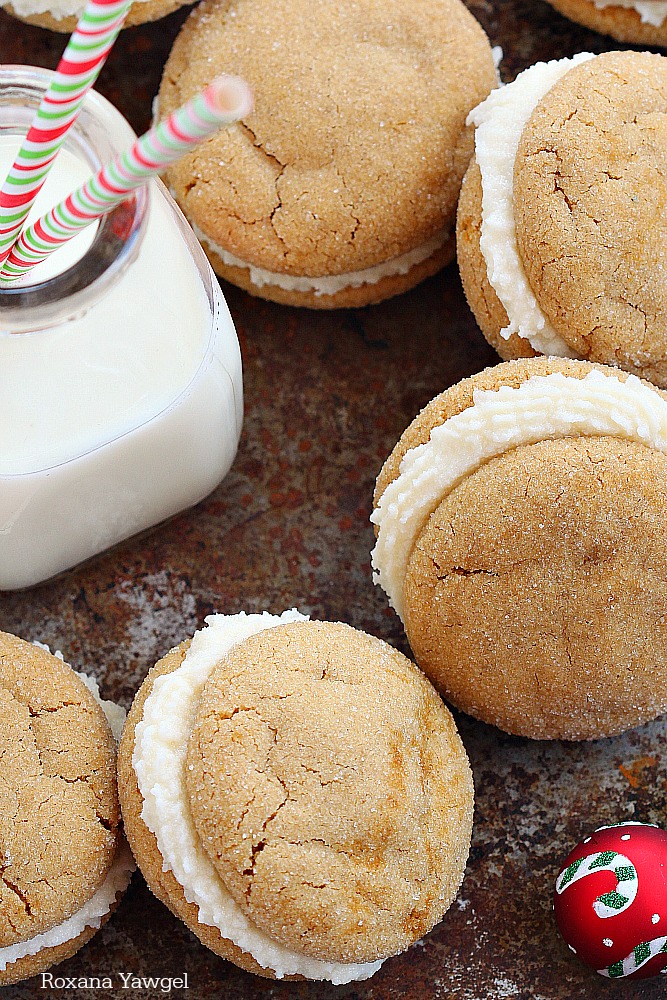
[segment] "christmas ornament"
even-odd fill
[[[604,976],[611,978],[646,978],[667,971],[667,832],[653,826],[635,823],[625,823],[598,829],[575,848],[566,859],[557,878],[554,896],[554,912],[559,929],[569,947],[581,960]]]

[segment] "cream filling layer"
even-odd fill
[[[123,839],[116,853],[114,860],[105,880],[100,887],[86,904],[69,918],[59,925],[26,941],[0,949],[0,971],[4,971],[9,965],[27,957],[35,955],[44,949],[56,947],[77,937],[88,927],[99,928],[103,918],[110,910],[118,895],[126,890],[135,867],[134,861],[128,846]]]
[[[88,927],[99,928],[103,919],[112,907],[118,895],[126,890],[136,866],[129,848],[123,838],[103,883],[86,903],[70,917],[59,925],[28,940],[0,949],[0,972],[10,965],[26,957],[35,955],[44,949],[56,947],[77,937]],[[113,702],[101,699],[98,685],[95,679],[85,674],[76,672],[103,710],[117,741],[120,735],[126,714],[123,708]],[[35,642],[38,647],[51,651],[46,644]],[[59,650],[52,654],[64,659]]]
[[[163,871],[171,871],[183,889],[186,900],[198,907],[200,922],[217,928],[224,937],[252,956],[259,965],[272,970],[277,978],[298,974],[310,979],[321,979],[341,984],[370,977],[383,963],[347,964],[321,961],[292,951],[271,938],[249,920],[224,886],[200,843],[189,808],[185,777],[187,746],[202,689],[216,664],[232,647],[254,634],[281,624],[308,619],[293,609],[278,616],[264,614],[211,615],[206,618],[206,627],[196,632],[183,663],[175,671],[157,678],[145,703],[142,720],[136,727],[133,765],[143,799],[142,819],[155,836],[163,859]]]
[[[531,377],[517,388],[505,386],[497,390],[474,391],[474,404],[433,429],[428,442],[408,451],[401,462],[399,476],[388,486],[371,518],[380,531],[371,558],[375,583],[381,585],[399,616],[404,619],[403,589],[410,557],[416,542],[429,517],[460,482],[490,460],[518,447],[552,439],[583,436],[612,436],[641,443],[667,454],[667,401],[633,375],[623,381],[594,369],[581,380],[557,374]]]
[[[49,14],[56,20],[61,20],[67,17],[80,16],[85,6],[85,0],[4,0],[0,3],[0,7],[11,5],[14,12],[20,17],[27,17],[35,15]],[[134,0],[134,2],[141,3],[146,0]]]
[[[445,245],[451,234],[449,230],[442,230],[433,237],[416,248],[372,267],[342,274],[318,277],[286,275],[256,267],[239,258],[210,239],[201,229],[191,222],[192,227],[200,242],[220,257],[225,265],[249,270],[250,279],[256,287],[275,286],[287,291],[293,291],[306,293],[311,292],[318,296],[325,295],[334,295],[345,289],[357,287],[367,284],[375,284],[386,277],[406,274],[410,269],[426,260]]]
[[[84,673],[76,671],[77,675],[91,692],[98,703],[101,707],[107,719],[116,743],[119,743],[126,718],[127,713],[121,706],[112,701],[101,698],[99,687],[97,680],[93,677]],[[58,655],[57,651],[54,655]]]
[[[475,156],[481,172],[483,193],[480,246],[487,268],[488,279],[508,315],[508,324],[500,333],[505,340],[515,333],[529,342],[534,349],[542,354],[573,358],[578,357],[556,331],[542,310],[529,283],[518,251],[513,203],[514,191],[514,168],[522,133],[536,106],[566,72],[580,63],[593,58],[591,54],[581,53],[573,58],[536,64],[519,74],[514,82],[492,91],[487,99],[470,112],[467,122],[475,125]]]
[[[594,0],[595,7],[599,9],[605,9],[611,7],[621,7],[635,10],[640,16],[642,22],[658,27],[661,27],[667,17],[667,3],[662,0]]]

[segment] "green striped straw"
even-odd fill
[[[132,192],[211,135],[221,127],[238,121],[252,109],[253,98],[247,83],[236,76],[222,76],[140,138],[127,150],[116,157],[83,185],[22,232],[11,251],[0,274],[0,284],[11,283],[30,270],[80,231],[124,201]]]
[[[43,97],[32,123],[0,192],[0,265],[4,262],[19,234],[52,164],[78,114],[86,94],[97,78],[121,28],[132,0],[92,0],[86,6],[68,43],[50,85]]]

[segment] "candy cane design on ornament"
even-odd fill
[[[603,919],[617,915],[631,905],[636,897],[638,886],[638,877],[634,867],[628,858],[614,851],[602,851],[576,860],[563,871],[556,882],[556,891],[559,895],[570,885],[594,872],[607,871],[613,872],[617,880],[616,890],[599,895],[592,906],[596,914]],[[623,892],[618,891],[622,885]]]
[[[88,91],[96,80],[123,24],[132,0],[92,0],[87,5],[60,60],[57,71],[42,99],[33,121],[0,192],[0,265],[8,256],[35,199],[45,180],[52,162],[60,149]]]
[[[647,942],[643,942],[636,946],[630,954],[623,959],[618,961],[603,969],[597,970],[601,975],[610,978],[622,978],[632,975],[645,965],[650,959],[662,953],[667,953],[667,935]],[[662,974],[667,973],[667,967],[660,970]]]

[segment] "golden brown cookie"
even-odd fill
[[[350,0],[313,4],[303,0],[278,0],[268,6],[255,0],[209,0],[195,10],[179,34],[166,66],[159,96],[160,115],[167,114],[223,70],[247,78],[255,93],[255,109],[242,123],[220,133],[168,170],[167,181],[220,275],[260,296],[285,303],[321,308],[368,304],[405,291],[452,259],[455,209],[461,181],[472,151],[472,137],[464,124],[467,113],[497,82],[490,46],[484,32],[460,0],[372,0],[361,7]]]
[[[69,666],[42,649],[6,633],[0,633],[0,710],[2,714],[0,788],[0,984],[14,982],[37,973],[70,956],[90,938],[114,904],[117,893],[107,879],[116,877],[114,866],[121,838],[115,774],[115,743],[102,707]],[[108,895],[108,906],[99,902]]]
[[[472,818],[472,778],[453,720],[430,684],[409,660],[379,640],[341,624],[304,621],[292,616],[212,616],[191,647],[172,651],[147,679],[129,716],[119,758],[120,795],[129,839],[150,886],[212,949],[244,967],[268,976],[284,974],[342,982],[371,976],[381,960],[408,947],[439,921],[458,890],[467,859]],[[192,833],[175,840],[201,885],[212,882],[197,904],[185,903],[185,888],[177,881],[165,823],[155,819],[157,801],[174,828],[173,794],[167,787],[148,792],[153,754],[163,770],[169,763],[153,741],[161,706],[174,705],[169,687],[155,688],[156,679],[172,672],[173,697],[196,700],[183,714],[190,728],[187,754],[176,766]],[[228,922],[213,926],[205,913],[215,897]],[[236,946],[225,937],[235,925]],[[190,834],[202,857],[190,852]],[[179,708],[174,725],[182,732]]]
[[[501,338],[500,331],[508,325],[507,313],[487,277],[487,267],[480,246],[482,211],[482,182],[478,163],[473,158],[463,180],[457,211],[457,252],[460,275],[465,295],[480,328],[486,339],[503,360],[514,360],[523,357],[535,356],[536,352],[527,340],[514,333],[507,339]]]
[[[405,432],[378,478],[375,505],[394,498],[389,487],[402,491],[397,518],[410,513],[410,485],[425,467],[411,464],[420,452],[428,466],[451,461],[454,472],[417,526],[405,561],[400,594],[391,589],[392,552],[383,556],[381,581],[399,607],[416,660],[441,692],[460,708],[511,733],[537,738],[583,739],[615,734],[667,711],[666,634],[655,624],[667,616],[667,558],[663,541],[667,527],[664,496],[667,485],[667,453],[661,433],[667,430],[667,397],[651,386],[619,371],[575,361],[537,358],[507,363],[473,376],[434,399]],[[458,466],[473,433],[492,442]],[[380,517],[379,540],[392,525]],[[641,422],[652,419],[651,432]]]
[[[265,971],[252,960],[251,956],[237,947],[214,927],[200,922],[197,906],[187,901],[182,887],[171,871],[163,869],[163,860],[155,836],[144,823],[141,816],[143,800],[132,763],[136,726],[142,719],[143,707],[158,677],[176,670],[182,664],[189,645],[188,640],[168,652],[151,670],[136,695],[129,713],[118,753],[118,772],[119,792],[126,836],[142,873],[154,895],[191,929],[206,946],[217,954],[244,969],[265,976]]]
[[[77,13],[69,13],[74,5],[70,4],[62,6],[56,2],[51,9],[44,9],[44,4],[40,3],[35,6],[28,0],[23,0],[15,5],[11,3],[0,4],[8,13],[22,21],[57,32],[72,33],[76,27],[78,18],[84,7],[82,2]],[[190,4],[194,0],[139,0],[131,5],[123,27],[129,27],[157,20],[166,16],[178,8]]]
[[[667,118],[663,112],[667,93],[667,58],[649,53],[607,53],[572,67],[539,100],[521,134],[514,166],[513,210],[516,250],[524,276],[541,314],[561,342],[543,353],[564,354],[624,368],[663,386],[667,386],[667,288],[662,276],[666,230],[663,207],[667,201]],[[480,244],[483,184],[477,164],[473,164],[464,181],[459,212],[458,255],[465,292],[485,336],[505,359],[534,353],[540,346],[533,338],[536,326],[504,340],[499,331],[508,326],[510,306],[494,290]]]
[[[644,0],[639,3],[640,11],[628,6],[613,4],[603,7],[596,6],[595,0],[546,0],[559,12],[570,19],[587,27],[612,37],[618,41],[655,46],[667,46],[667,16],[662,20],[662,9],[658,16],[651,15],[652,0]],[[659,0],[654,6],[662,8],[663,4]]]

